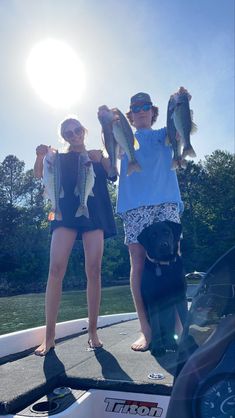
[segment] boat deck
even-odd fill
[[[151,394],[170,395],[176,359],[174,353],[168,353],[164,356],[157,359],[151,355],[149,351],[143,353],[130,350],[131,343],[137,339],[139,332],[139,320],[130,320],[99,329],[99,335],[104,344],[103,348],[93,351],[87,351],[87,333],[81,333],[58,341],[55,350],[51,350],[45,357],[35,356],[32,350],[16,355],[7,356],[1,360],[0,384],[0,414],[15,413],[21,411],[29,405],[59,386],[67,386],[79,390],[85,390],[94,388]],[[161,380],[152,380],[147,376],[151,373],[162,373],[165,377]]]

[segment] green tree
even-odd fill
[[[45,290],[48,271],[50,238],[49,225],[47,219],[49,208],[43,198],[43,188],[41,182],[35,179],[32,170],[24,171],[24,162],[19,160],[16,156],[8,155],[0,165],[0,294],[8,294],[41,291]],[[183,234],[183,256],[186,271],[199,270],[207,270],[213,262],[232,246],[235,242],[235,156],[227,152],[218,150],[198,163],[189,161],[186,169],[177,171],[178,177],[185,208],[182,218]],[[116,214],[117,236],[106,241],[102,266],[102,282],[104,286],[115,285],[122,282],[123,277],[128,279],[130,270],[128,250],[124,243],[124,235],[122,221]],[[86,280],[84,268],[84,254],[81,241],[77,241],[71,255],[64,283],[64,289],[85,288]],[[117,189],[116,184],[108,184],[112,204],[115,213]]]
[[[43,280],[46,276],[46,265],[48,261],[48,226],[45,222],[45,214],[43,201],[41,193],[41,185],[34,179],[32,169],[24,174],[24,163],[20,161],[14,156],[7,156],[0,166],[0,188],[2,197],[0,209],[0,292],[4,292],[5,288],[10,292],[17,293],[21,291],[36,291],[41,290]]]
[[[180,170],[178,174],[179,182],[183,200],[185,205],[185,209],[182,217],[183,233],[184,237],[183,242],[183,254],[185,265],[187,271],[208,269],[213,262],[233,245],[235,241],[234,231],[235,207],[234,189],[235,179],[235,173],[234,156],[228,152],[216,150],[211,156],[206,157],[205,161],[197,164],[190,161],[187,166],[186,170]]]
[[[25,162],[21,161],[15,156],[9,154],[4,160],[0,166],[0,181],[1,191],[6,201],[10,206],[17,205],[22,200],[23,192],[23,186],[24,170]]]

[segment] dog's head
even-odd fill
[[[148,256],[152,259],[157,262],[164,261],[170,261],[174,259],[177,253],[178,249],[178,243],[181,234],[182,228],[180,224],[170,221],[166,221],[154,223],[147,227],[141,232],[137,238],[140,244],[142,244],[146,251]]]

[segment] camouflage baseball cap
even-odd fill
[[[150,98],[149,94],[141,92],[139,93],[138,93],[131,97],[130,103],[130,107],[131,106],[140,102],[143,103],[148,103],[152,104],[151,98]]]

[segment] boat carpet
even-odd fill
[[[51,350],[45,357],[37,357],[31,349],[26,355],[10,356],[5,363],[0,366],[0,414],[13,413],[18,412],[53,390],[55,387],[66,386],[80,390],[85,390],[94,388],[99,389],[113,390],[144,393],[149,394],[170,395],[171,391],[176,360],[176,353],[168,353],[164,356],[157,359],[148,351],[144,352],[135,352],[129,348],[139,334],[139,320],[130,320],[99,329],[99,336],[103,343],[103,348],[93,351],[87,351],[87,332],[62,339],[57,342],[55,350]],[[165,377],[161,380],[153,380],[148,377],[152,373],[162,373]]]

